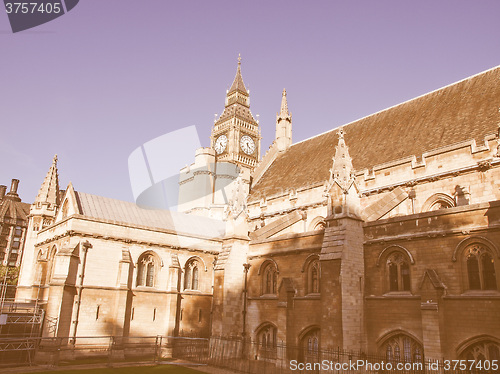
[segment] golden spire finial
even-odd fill
[[[238,65],[241,65],[241,55],[239,52],[238,61]]]

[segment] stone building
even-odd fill
[[[17,192],[19,180],[12,179],[10,191],[6,194],[7,188],[5,185],[0,185],[0,266],[19,267],[21,261],[23,248],[28,222],[28,216],[30,204],[23,203]]]
[[[244,337],[258,343],[254,357],[272,360],[280,343],[301,348],[302,359],[322,349],[340,348],[380,353],[389,358],[500,358],[500,231],[500,138],[500,66],[293,145],[292,120],[284,90],[276,120],[276,138],[267,152],[260,158],[260,129],[250,110],[249,94],[244,85],[239,61],[235,80],[227,94],[224,110],[212,128],[211,147],[197,150],[194,164],[180,171],[180,213],[140,209],[136,205],[75,191],[70,184],[63,195],[59,194],[56,158],[31,209],[18,298],[36,298],[46,303],[46,314],[53,323],[43,334],[70,338],[92,335],[155,335]]]

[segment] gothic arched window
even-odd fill
[[[301,343],[300,350],[300,358],[302,362],[306,362],[310,363],[319,362],[319,342],[320,332],[319,328],[315,328],[310,330],[300,339]]]
[[[137,286],[155,287],[157,270],[158,268],[158,262],[156,258],[153,254],[148,252],[143,254],[139,258],[138,262],[137,281]]]
[[[473,244],[465,249],[465,257],[468,283],[469,290],[497,290],[497,283],[494,258],[489,250],[485,247],[479,244]]]
[[[54,245],[51,249],[48,248],[45,252],[41,250],[38,252],[35,269],[35,283],[39,285],[49,285],[52,279],[55,267],[55,264],[57,249]]]
[[[68,215],[69,209],[69,205],[68,200],[65,200],[63,204],[62,211],[62,219],[66,218]]]
[[[35,284],[40,285],[41,285],[45,284],[46,266],[46,261],[44,258],[43,251],[39,250],[37,257],[35,269]]]
[[[483,365],[494,362],[495,359],[497,363],[500,359],[500,345],[493,341],[486,339],[472,344],[463,351],[460,355],[460,359],[466,360],[470,360],[470,362],[481,362]],[[472,370],[473,371],[465,371],[465,373],[472,373],[481,372]],[[491,372],[483,366],[484,373]]]
[[[320,291],[320,265],[318,259],[313,259],[313,260],[309,262],[307,269],[307,294],[319,293]]]
[[[312,221],[310,225],[310,231],[314,231],[323,230],[325,229],[326,225],[325,219],[321,216],[319,216],[312,220]]]
[[[262,273],[262,295],[269,294],[277,294],[277,270],[275,264],[272,262],[268,262],[265,266]]]
[[[269,323],[263,326],[258,330],[257,335],[258,357],[260,359],[271,359],[276,358],[277,348],[277,331],[276,327]]]
[[[399,252],[394,252],[388,257],[387,262],[387,267],[389,286],[389,292],[402,291],[410,291],[411,288],[410,283],[410,272],[409,261],[403,253]]]
[[[55,269],[55,265],[57,249],[55,246],[53,246],[48,256],[48,266],[46,278],[48,284],[50,283],[53,277]]]
[[[423,348],[419,343],[409,336],[404,334],[398,334],[393,336],[385,341],[380,348],[380,352],[384,354],[388,362],[394,361],[415,362],[423,362]]]
[[[451,208],[456,206],[455,200],[450,196],[446,194],[442,193],[436,193],[427,199],[424,203],[422,207],[422,212],[435,211],[437,210]]]
[[[196,259],[190,259],[186,264],[185,268],[184,289],[195,290],[199,290],[200,267],[201,269],[200,262]]]

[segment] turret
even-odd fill
[[[19,276],[18,287],[16,294],[16,299],[20,300],[30,299],[34,296],[32,288],[36,279],[35,269],[34,264],[36,260],[37,252],[36,244],[39,231],[53,224],[60,204],[60,199],[57,164],[57,154],[53,159],[52,164],[47,173],[33,204],[31,205],[28,226]],[[37,290],[35,295],[41,296]]]

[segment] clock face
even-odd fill
[[[219,154],[223,153],[227,146],[227,144],[228,140],[226,135],[222,135],[217,138],[214,148],[217,154]]]
[[[240,146],[243,152],[248,155],[252,155],[255,151],[255,143],[253,139],[249,136],[245,135],[241,137],[240,142]]]

